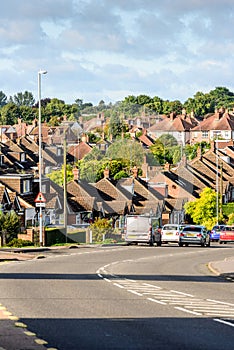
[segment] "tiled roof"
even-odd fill
[[[192,129],[192,131],[206,131],[217,130],[215,131],[224,130],[234,130],[234,116],[230,114],[227,112],[223,113],[219,112],[216,112],[216,113],[203,120],[200,124]]]

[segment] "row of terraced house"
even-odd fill
[[[154,167],[148,165],[145,157],[140,177],[138,168],[133,168],[131,177],[117,180],[110,178],[108,168],[104,171],[102,179],[96,183],[89,183],[79,178],[79,169],[73,168],[73,179],[67,185],[67,194],[65,200],[63,188],[51,181],[46,175],[54,169],[60,169],[63,163],[63,140],[66,133],[67,151],[67,162],[74,164],[78,159],[82,159],[95,146],[104,152],[112,142],[104,138],[96,145],[90,144],[86,133],[98,127],[104,127],[106,122],[104,115],[99,113],[96,118],[86,122],[68,122],[65,117],[60,126],[52,127],[42,124],[42,154],[43,162],[42,191],[46,199],[45,208],[43,214],[44,225],[64,225],[64,201],[65,201],[68,225],[78,226],[87,225],[98,217],[111,218],[115,227],[122,227],[126,214],[146,214],[157,217],[160,225],[170,222],[177,223],[185,221],[184,204],[188,201],[196,199],[205,187],[209,187],[222,193],[223,203],[232,202],[234,198],[234,149],[233,145],[234,119],[233,113],[221,109],[201,120],[197,120],[193,115],[187,115],[184,110],[180,116],[172,113],[168,116],[143,116],[129,120],[130,136],[134,138],[142,132],[138,140],[146,150],[153,144],[154,140],[164,133],[173,135],[178,141],[182,145],[204,141],[211,143],[211,147],[204,155],[198,147],[197,156],[190,162],[184,156],[176,168],[166,163],[164,167]],[[39,130],[36,119],[30,126],[19,119],[17,125],[0,126],[0,209],[4,212],[14,210],[20,216],[22,224],[22,232],[28,227],[35,227],[38,221],[38,210],[35,204],[35,199],[39,191],[38,162],[38,150]]]

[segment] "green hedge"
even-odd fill
[[[65,230],[64,229],[54,228],[46,228],[45,231],[45,245],[48,246],[64,243],[85,243],[86,241],[86,233],[83,229],[83,231],[74,231],[71,233],[68,232],[66,236],[65,234]]]

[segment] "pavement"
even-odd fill
[[[37,337],[36,333],[28,332],[27,325],[21,322],[17,317],[13,315],[0,303],[0,350],[57,350],[54,348],[49,347],[46,341]],[[54,249],[56,248],[43,248],[27,248],[23,249],[19,248],[11,249],[0,249],[0,265],[13,261],[23,261],[33,259],[43,258],[43,252]],[[209,262],[208,267],[210,271],[220,278],[224,278],[230,282],[234,282],[234,257],[219,261]]]

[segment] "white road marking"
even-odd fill
[[[223,320],[218,319],[214,319],[215,323],[216,322],[222,323],[229,326],[234,327],[234,324],[230,322]]]
[[[180,307],[175,307],[175,309],[188,313],[200,316],[203,314],[200,313],[191,311]]]

